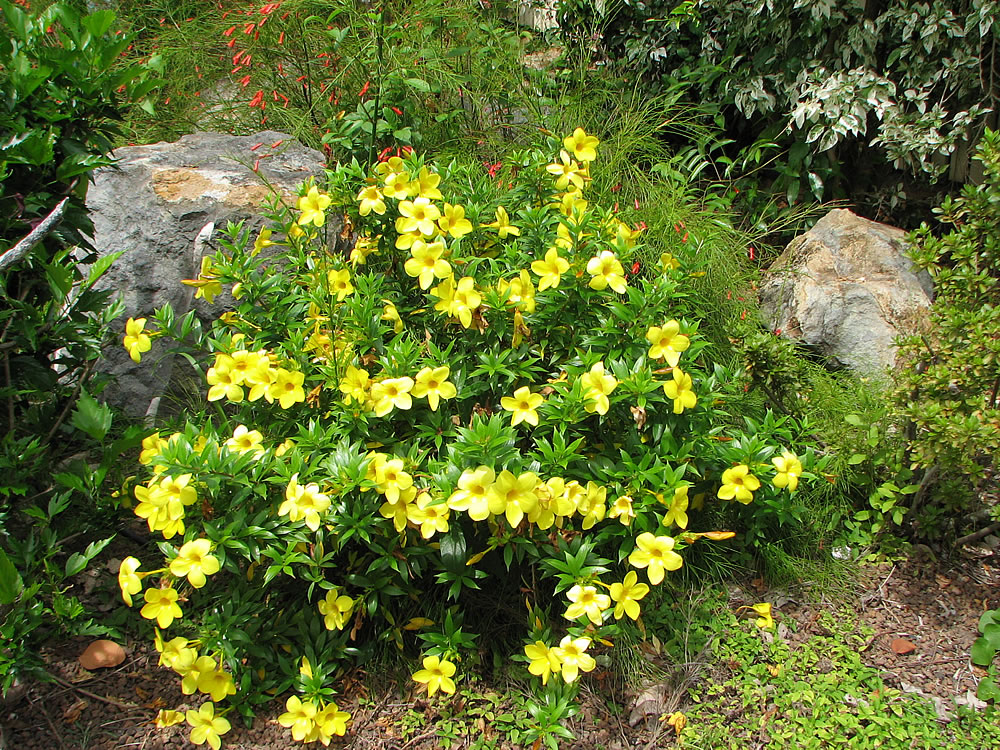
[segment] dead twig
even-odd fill
[[[68,198],[64,198],[27,236],[0,256],[0,272],[22,259],[47,235],[52,231],[62,218]]]
[[[55,682],[70,690],[95,700],[122,708],[133,709],[142,708],[135,704],[126,703],[117,699],[100,695],[76,686],[57,676],[51,675]]]
[[[956,547],[966,544],[970,544],[979,541],[1000,528],[1000,520],[978,531],[956,539],[955,544]]]

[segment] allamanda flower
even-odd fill
[[[362,189],[357,196],[359,203],[359,212],[360,216],[367,216],[373,212],[378,215],[385,215],[386,207],[382,194],[376,185],[369,185]]]
[[[503,240],[510,236],[516,237],[520,235],[520,229],[510,223],[510,220],[506,210],[503,206],[498,206],[496,210],[496,220],[489,224],[483,226],[496,229],[500,239]]]
[[[415,383],[412,378],[405,376],[398,378],[387,379],[373,383],[371,389],[371,397],[373,401],[376,416],[384,416],[395,408],[408,411],[412,406],[411,391]]]
[[[206,583],[206,576],[219,572],[220,564],[217,558],[210,554],[211,548],[211,541],[203,538],[191,541],[183,545],[175,558],[171,562],[169,568],[172,575],[179,577],[186,577],[193,588],[202,588]]]
[[[590,162],[596,160],[596,148],[599,144],[599,140],[593,136],[588,136],[583,129],[579,127],[574,130],[573,134],[565,138],[563,144],[566,150],[581,162]]]
[[[129,318],[126,324],[125,335],[123,341],[124,346],[128,352],[131,359],[135,362],[140,362],[142,353],[148,352],[151,348],[151,340],[149,335],[143,331],[146,322],[146,318],[141,318],[137,319]]]
[[[355,601],[350,597],[341,594],[338,587],[327,591],[324,599],[318,603],[318,610],[324,617],[324,625],[329,630],[342,630],[346,625],[353,611]]]
[[[315,720],[318,710],[315,704],[310,701],[304,701],[293,695],[286,700],[286,712],[278,716],[278,721],[281,726],[291,729],[292,737],[297,741],[305,741],[309,735],[313,732]]]
[[[591,276],[589,286],[596,290],[601,291],[609,287],[614,291],[620,294],[626,293],[627,283],[624,276],[624,269],[615,254],[610,251],[604,250],[589,260],[586,269]]]
[[[680,326],[677,320],[671,320],[661,327],[653,326],[648,329],[646,337],[650,344],[648,356],[653,359],[665,359],[669,366],[676,367],[679,361],[680,354],[690,346],[690,341],[688,337],[679,333]]]
[[[210,700],[201,705],[198,710],[187,710],[186,715],[186,720],[191,727],[190,740],[193,744],[198,745],[207,743],[213,750],[219,750],[221,743],[220,735],[227,733],[231,728],[230,721],[220,716],[215,716],[215,706]]]
[[[629,571],[622,582],[612,584],[610,588],[610,598],[616,602],[614,616],[616,620],[625,615],[634,620],[638,619],[640,612],[640,605],[637,603],[649,593],[649,586],[644,583],[638,583],[637,572]]]
[[[612,374],[606,372],[603,361],[593,365],[589,371],[581,376],[581,381],[587,401],[585,408],[588,412],[603,415],[608,412],[610,405],[608,397],[617,387],[618,382]]]
[[[121,561],[118,579],[123,599],[127,605],[131,607],[133,603],[131,596],[140,592],[142,588],[141,576],[136,573],[141,564],[137,558],[130,556]]]
[[[585,615],[594,625],[600,625],[603,620],[603,612],[610,607],[611,600],[608,595],[600,594],[594,586],[582,586],[578,584],[572,587],[567,595],[571,603],[564,614],[567,619],[575,620]]]
[[[554,655],[559,661],[561,665],[561,675],[567,684],[576,680],[580,672],[590,672],[596,667],[596,660],[585,652],[591,643],[590,638],[573,638],[568,634],[561,641],[559,646],[553,649]]]
[[[773,485],[778,488],[788,487],[789,491],[794,492],[797,488],[798,480],[803,470],[802,464],[796,455],[786,450],[782,452],[781,457],[775,457],[771,459],[776,471],[776,474],[772,481]]]
[[[630,564],[638,568],[646,568],[650,583],[657,585],[662,582],[665,570],[673,571],[678,569],[682,566],[683,560],[680,555],[673,551],[675,542],[673,538],[668,536],[655,536],[651,533],[645,531],[636,538],[636,548],[630,555],[628,559]]]
[[[668,526],[675,524],[682,529],[686,529],[689,521],[687,514],[687,510],[689,506],[689,499],[688,495],[689,489],[688,485],[683,485],[675,489],[672,500],[665,515],[662,520],[662,525]],[[657,495],[658,499],[662,500],[662,495]]]
[[[496,478],[493,469],[480,465],[477,469],[464,471],[458,481],[458,488],[448,499],[447,504],[450,509],[461,512],[467,512],[472,520],[481,521],[489,517],[490,513],[490,490]]]
[[[523,422],[536,426],[540,423],[537,408],[544,402],[544,398],[539,394],[531,393],[529,386],[523,386],[515,391],[512,397],[501,397],[501,407],[512,412],[511,425],[515,426]]]
[[[178,593],[174,588],[149,588],[144,593],[145,604],[140,611],[141,616],[147,619],[156,620],[158,625],[162,629],[166,629],[172,624],[173,620],[183,616],[182,610],[177,603]]]
[[[440,689],[443,693],[454,694],[457,686],[452,678],[456,671],[456,666],[450,661],[432,655],[423,658],[423,668],[411,675],[416,682],[427,685],[428,697],[432,696]]]
[[[411,257],[404,264],[404,270],[408,276],[418,278],[421,289],[425,290],[429,288],[435,279],[445,279],[452,276],[452,270],[450,264],[441,257],[446,249],[443,242],[439,241],[428,243],[417,239],[413,244],[411,250]]]
[[[692,388],[692,379],[690,375],[682,371],[679,367],[675,365],[672,372],[672,380],[666,381],[663,385],[663,389],[666,396],[673,400],[673,413],[680,414],[686,409],[693,408],[697,402],[697,397]]]
[[[551,674],[560,674],[561,668],[561,663],[555,653],[555,649],[549,646],[542,641],[537,641],[533,644],[526,645],[523,650],[530,661],[528,669],[531,674],[541,677],[543,685],[546,685]]]
[[[473,227],[470,221],[465,218],[465,211],[464,206],[445,203],[443,209],[441,217],[438,220],[438,225],[442,234],[447,234],[456,239],[460,238],[472,232]]]
[[[454,384],[447,380],[451,371],[447,365],[435,368],[424,367],[417,373],[414,386],[411,392],[413,397],[420,398],[426,397],[432,410],[436,412],[440,400],[456,398],[457,390]]]
[[[547,250],[544,260],[536,260],[531,263],[531,270],[540,277],[538,284],[538,293],[550,288],[558,288],[561,279],[561,275],[569,269],[570,262],[559,256],[557,247],[552,247]]]
[[[317,227],[322,227],[325,221],[325,211],[331,204],[331,197],[324,193],[320,193],[317,187],[313,185],[309,189],[306,195],[299,198],[296,206],[302,213],[297,221],[298,225],[312,224]]]
[[[749,504],[753,499],[753,492],[760,488],[760,480],[753,475],[749,473],[749,467],[743,463],[723,471],[722,484],[717,494],[720,499],[734,499],[743,504]]]
[[[440,218],[440,210],[426,197],[417,197],[412,201],[404,200],[399,203],[400,218],[396,222],[396,230],[401,233],[413,233],[418,232],[425,237],[431,237],[437,233],[436,221]]]

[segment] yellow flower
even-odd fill
[[[416,682],[427,685],[428,697],[432,696],[440,689],[443,693],[454,694],[456,690],[455,682],[451,679],[456,671],[456,666],[451,662],[445,659],[441,659],[437,656],[428,656],[423,658],[423,668],[411,675]]]
[[[211,548],[210,540],[202,538],[187,543],[182,546],[176,558],[171,561],[169,568],[171,574],[177,577],[186,577],[193,588],[202,588],[206,583],[206,576],[219,572],[220,566],[218,559],[210,554]]]
[[[309,189],[306,195],[299,198],[296,207],[302,212],[297,221],[297,225],[306,225],[311,223],[317,227],[322,227],[325,221],[325,211],[331,204],[331,197],[324,193],[320,193],[314,184]]]
[[[457,317],[465,329],[472,325],[472,313],[481,305],[482,297],[475,289],[475,277],[468,276],[460,279],[455,288],[449,307],[450,316]]]
[[[599,144],[599,140],[593,136],[588,136],[582,128],[578,127],[574,131],[572,135],[565,138],[563,142],[565,149],[573,154],[578,161],[582,162],[590,162],[596,160],[596,148]]]
[[[503,470],[497,477],[488,492],[490,512],[496,514],[505,513],[508,522],[512,527],[516,527],[526,514],[530,513],[537,505],[538,499],[534,491],[540,482],[538,476],[532,472],[525,472],[516,477],[509,470]]]
[[[385,175],[384,182],[383,193],[386,197],[398,200],[406,199],[409,194],[410,182],[409,173],[401,168],[397,171],[393,171]]]
[[[208,658],[209,665],[198,671],[197,680],[197,690],[210,696],[211,700],[217,702],[223,700],[228,696],[236,694],[236,688],[231,675],[219,668],[214,659]],[[203,659],[198,659],[199,663]]]
[[[144,333],[144,327],[146,322],[146,318],[141,318],[137,319],[129,318],[126,324],[125,335],[123,341],[124,346],[128,352],[131,359],[138,363],[141,359],[141,354],[149,351],[151,347],[151,340],[148,334]]]
[[[555,649],[550,647],[542,641],[536,641],[535,643],[524,647],[525,654],[530,661],[528,669],[531,674],[541,677],[543,685],[546,685],[551,674],[560,674],[561,664],[555,653]]]
[[[439,400],[455,398],[457,394],[457,390],[454,384],[447,380],[451,371],[447,365],[435,368],[424,367],[417,373],[415,383],[412,392],[412,396],[418,398],[426,397],[432,411],[437,411]]]
[[[450,509],[461,512],[467,512],[472,520],[479,521],[485,520],[490,514],[490,490],[495,480],[495,473],[490,467],[480,466],[476,469],[464,471],[458,481],[458,488],[448,499],[447,504]],[[500,506],[499,513],[504,510]]]
[[[603,620],[603,612],[610,607],[611,600],[608,595],[599,594],[595,586],[582,586],[578,584],[572,587],[567,594],[568,598],[572,603],[567,609],[564,615],[567,619],[574,620],[586,615],[589,620],[596,625],[600,625]]]
[[[291,729],[293,739],[297,741],[305,741],[312,732],[318,710],[314,703],[307,701],[301,701],[298,697],[293,695],[286,700],[286,712],[278,716],[278,721],[281,726]]]
[[[339,270],[330,270],[327,275],[328,277],[328,284],[330,293],[336,295],[337,301],[341,302],[355,291],[351,281],[351,277],[349,269],[341,269]]]
[[[507,293],[507,304],[518,306],[528,313],[534,312],[536,306],[535,299],[535,292],[533,284],[527,270],[521,270],[518,277],[508,282],[501,280],[498,285],[498,291],[502,294]]]
[[[445,203],[442,214],[438,221],[438,225],[442,234],[446,234],[456,239],[460,238],[472,232],[473,227],[470,221],[465,218],[465,211],[463,206]]]
[[[786,487],[793,493],[797,488],[798,480],[802,473],[803,468],[801,462],[795,454],[788,451],[783,451],[781,456],[770,459],[774,465],[776,470],[776,474],[772,481],[773,485],[778,488],[782,488]]]
[[[355,265],[366,264],[367,258],[370,254],[378,253],[378,236],[374,239],[362,236],[357,238],[349,256],[349,262]]]
[[[722,485],[717,494],[720,499],[734,499],[743,504],[749,504],[753,499],[753,492],[760,488],[760,480],[749,472],[749,467],[744,464],[739,464],[724,471],[722,477]]]
[[[592,482],[588,482],[585,495],[578,503],[578,510],[583,517],[582,528],[588,530],[605,517],[606,509],[605,505],[607,489]]]
[[[265,248],[275,245],[276,243],[270,240],[273,233],[271,229],[266,228],[262,228],[255,240],[253,249],[251,252],[251,257],[255,257]]]
[[[178,636],[165,643],[163,643],[158,630],[155,639],[155,644],[160,654],[158,665],[173,668],[175,663],[180,659],[185,658],[185,651],[195,651],[188,648],[188,639]]]
[[[320,492],[317,483],[311,483],[303,487],[298,482],[298,472],[291,477],[286,489],[285,500],[278,509],[279,516],[288,515],[291,522],[304,520],[308,528],[314,531],[318,530],[320,523],[320,514],[329,508],[331,502],[328,496]]]
[[[421,168],[416,181],[418,185],[418,195],[429,200],[441,199],[442,195],[438,189],[441,179],[440,175],[429,171],[426,166]]]
[[[558,161],[546,166],[546,171],[556,177],[555,186],[557,190],[563,191],[568,189],[571,183],[577,188],[583,190],[585,171],[575,159],[574,161],[565,150],[561,150]]]
[[[614,376],[606,372],[603,362],[598,362],[591,367],[590,371],[581,376],[581,381],[587,401],[585,408],[587,412],[603,415],[607,413],[610,407],[608,396],[617,388],[618,382]]]
[[[352,401],[360,405],[365,404],[368,400],[371,384],[369,374],[366,370],[349,365],[344,377],[339,386],[340,391],[345,394],[344,403],[349,405]]]
[[[516,237],[520,235],[520,229],[510,223],[510,220],[506,210],[503,206],[498,206],[495,213],[496,217],[496,221],[483,226],[490,228],[495,228],[500,239],[503,240],[510,236]]]
[[[618,496],[608,512],[608,518],[618,518],[623,525],[628,526],[636,516],[633,506],[633,501],[631,497],[627,495]]]
[[[379,509],[379,513],[385,518],[393,520],[394,529],[398,532],[402,532],[407,526],[408,520],[409,506],[417,497],[417,488],[411,486],[401,492],[397,502],[385,502]]]
[[[192,728],[190,735],[190,740],[193,744],[198,745],[207,743],[213,750],[219,750],[221,743],[220,735],[227,733],[231,728],[230,722],[222,717],[216,717],[214,712],[215,706],[210,700],[201,705],[198,710],[187,710],[185,719]]]
[[[136,573],[141,563],[137,558],[130,556],[121,561],[118,579],[123,599],[127,605],[131,607],[133,603],[131,596],[139,593],[142,589],[141,577]]]
[[[387,460],[380,460],[376,466],[374,480],[379,491],[385,496],[387,501],[394,504],[399,501],[401,493],[413,486],[412,476],[404,470],[403,460],[398,458]]]
[[[395,333],[401,333],[404,329],[404,324],[395,305],[391,302],[386,302],[383,309],[383,313],[380,317],[380,320],[391,322]]]
[[[672,379],[663,383],[663,391],[667,397],[673,399],[673,413],[680,414],[687,408],[693,408],[697,402],[697,397],[692,388],[692,379],[690,375],[682,371],[678,366],[673,365]]]
[[[196,288],[195,299],[204,298],[209,304],[213,303],[215,298],[222,290],[221,282],[218,281],[218,277],[216,272],[212,265],[212,259],[207,256],[202,258],[199,276],[194,280],[182,280],[182,284]]]
[[[326,746],[333,735],[342,736],[346,733],[347,723],[351,718],[348,712],[340,711],[338,706],[335,702],[331,702],[317,712],[314,720],[317,739]]]
[[[610,598],[616,602],[614,614],[616,620],[625,615],[634,620],[638,619],[640,612],[638,601],[645,597],[649,592],[649,586],[644,583],[639,583],[636,571],[630,571],[625,577],[622,583],[613,583],[610,588]]]
[[[223,360],[224,355],[220,355],[217,359],[216,365],[210,368],[206,375],[206,380],[210,387],[207,396],[207,401],[215,401],[225,398],[235,403],[243,402],[244,392],[237,379],[239,375],[232,370],[232,359],[227,357]]]
[[[373,212],[379,215],[385,215],[386,207],[382,194],[376,185],[369,185],[362,189],[356,198],[360,202],[359,209],[360,216],[367,216]]]
[[[670,252],[665,252],[661,254],[660,261],[665,270],[675,270],[680,267],[680,263]]]
[[[346,625],[353,611],[355,601],[350,597],[340,594],[338,588],[333,588],[326,593],[325,599],[318,602],[318,610],[324,617],[324,625],[329,630],[342,630]]]
[[[540,394],[533,394],[528,386],[523,386],[515,391],[512,397],[501,397],[501,405],[503,409],[512,412],[511,425],[515,426],[524,421],[536,427],[539,423],[539,417],[536,410],[545,400]]]
[[[429,539],[436,533],[447,533],[449,526],[448,520],[449,509],[446,503],[432,504],[430,495],[425,492],[420,495],[415,502],[407,507],[407,519],[419,528],[423,539]]]
[[[185,721],[185,717],[182,712],[174,710],[160,709],[155,719],[155,725],[159,728],[165,728],[179,724]]]
[[[604,250],[598,255],[593,257],[588,261],[586,269],[592,277],[588,285],[594,289],[600,291],[609,287],[614,291],[620,294],[625,293],[627,285],[624,275],[624,269],[614,253]]]
[[[426,290],[431,286],[435,278],[444,279],[452,277],[451,265],[441,257],[446,249],[442,241],[427,243],[422,240],[416,240],[411,249],[411,257],[404,264],[404,270],[408,276],[418,278],[421,289]]]
[[[161,439],[159,432],[155,432],[142,440],[142,450],[138,459],[140,464],[145,465],[149,465],[154,457],[160,454],[162,448],[166,446],[167,442]]]
[[[266,369],[269,365],[269,361],[266,356],[260,352],[253,352],[245,350],[234,351],[231,355],[217,355],[217,366],[223,362],[230,371],[232,381],[238,384],[251,383],[259,376],[259,371]]]
[[[630,564],[638,568],[646,568],[650,583],[656,585],[662,582],[665,570],[673,571],[678,569],[682,566],[683,560],[680,555],[673,551],[675,542],[673,538],[668,536],[655,536],[651,533],[645,532],[637,536],[636,543],[637,547],[630,555],[628,559]]]
[[[414,233],[418,232],[425,237],[430,237],[438,233],[435,223],[440,217],[440,210],[426,197],[417,197],[412,201],[404,200],[399,203],[399,212],[401,216],[397,219],[395,227],[399,233]]]
[[[549,288],[558,288],[561,279],[561,275],[569,269],[569,262],[559,256],[557,247],[550,247],[546,253],[544,260],[536,260],[531,263],[531,270],[540,277],[537,290],[541,292]]]
[[[176,618],[181,618],[183,614],[181,608],[177,603],[178,595],[177,591],[172,588],[159,589],[155,588],[149,588],[144,593],[145,604],[140,611],[141,616],[147,619],[156,620],[158,625],[162,630],[168,628]]]
[[[388,379],[372,383],[371,396],[374,403],[375,416],[383,417],[394,409],[407,410],[412,407],[411,391],[414,385],[413,379],[405,376],[404,377]]]
[[[576,680],[580,672],[590,672],[596,667],[596,662],[592,657],[585,653],[591,642],[589,638],[573,638],[568,634],[561,641],[558,647],[553,648],[554,655],[561,664],[561,675],[567,684]]]
[[[581,191],[575,190],[566,193],[559,199],[558,206],[561,214],[568,218],[574,218],[581,219],[587,210],[588,202],[583,199]],[[563,226],[561,223],[560,230]]]
[[[264,454],[264,449],[261,444],[263,437],[259,431],[255,430],[250,430],[244,425],[238,425],[234,431],[233,437],[227,440],[224,445],[231,451],[237,453],[253,452],[258,457]]]
[[[669,366],[676,367],[679,361],[680,354],[689,347],[690,341],[688,337],[679,333],[679,323],[675,320],[670,320],[662,327],[653,326],[648,329],[646,336],[651,345],[648,352],[648,356],[653,359],[665,359]]]
[[[274,382],[270,385],[269,390],[271,397],[278,400],[281,408],[288,409],[296,403],[305,402],[305,394],[303,388],[304,376],[302,372],[285,370],[279,367],[275,374]]]
[[[667,511],[662,520],[663,526],[669,526],[675,524],[682,529],[686,529],[689,521],[688,516],[686,512],[689,506],[688,485],[683,485],[675,489],[672,501]],[[658,499],[662,500],[662,495],[657,495]]]
[[[752,605],[751,609],[761,616],[755,621],[756,627],[763,629],[769,629],[773,627],[774,623],[772,615],[772,605],[769,603],[760,603]]]

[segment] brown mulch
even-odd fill
[[[1000,560],[984,554],[941,563],[924,558],[866,568],[861,573],[862,583],[854,598],[858,621],[876,632],[860,650],[863,663],[878,669],[888,686],[952,703],[953,699],[968,700],[984,672],[968,662],[969,648],[976,637],[978,618],[985,609],[1000,608]],[[159,708],[192,708],[202,701],[199,696],[183,696],[175,675],[156,665],[157,655],[147,643],[128,645],[126,661],[117,668],[88,673],[75,660],[89,641],[79,639],[42,654],[58,682],[29,684],[21,701],[0,712],[0,724],[6,728],[6,750],[178,750],[189,747],[186,725],[158,730],[152,722]],[[347,736],[330,746],[387,750],[428,750],[444,746],[436,733],[436,721],[454,707],[411,694],[409,685],[386,690],[380,695],[361,694],[343,701],[340,708],[351,712],[353,720]],[[561,745],[570,749],[646,747],[661,732],[652,716],[631,726],[628,720],[639,690],[610,685],[611,677],[597,673],[588,678],[581,693],[581,711],[569,726],[578,739]],[[282,708],[277,701],[261,713],[251,729],[232,715],[233,730],[224,737],[224,747],[233,750],[275,750],[301,746],[275,721]],[[828,606],[786,596],[746,591],[747,602],[775,598],[780,622],[794,619],[798,626],[785,629],[783,637],[795,644],[817,635],[827,635],[819,616]],[[474,736],[465,737],[451,747],[467,747],[476,739],[495,739],[497,748],[515,748],[486,721],[478,720]],[[503,700],[504,688],[493,688]]]

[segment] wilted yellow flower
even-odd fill
[[[758,628],[765,629],[773,628],[774,624],[772,614],[772,605],[769,603],[760,603],[752,605],[751,609],[759,615],[755,623]]]
[[[155,725],[159,728],[165,728],[179,724],[185,721],[185,717],[183,713],[176,710],[160,709],[155,719]]]
[[[380,317],[380,320],[391,322],[395,333],[401,333],[404,329],[404,325],[396,306],[391,302],[386,302],[383,308],[383,313]]]

